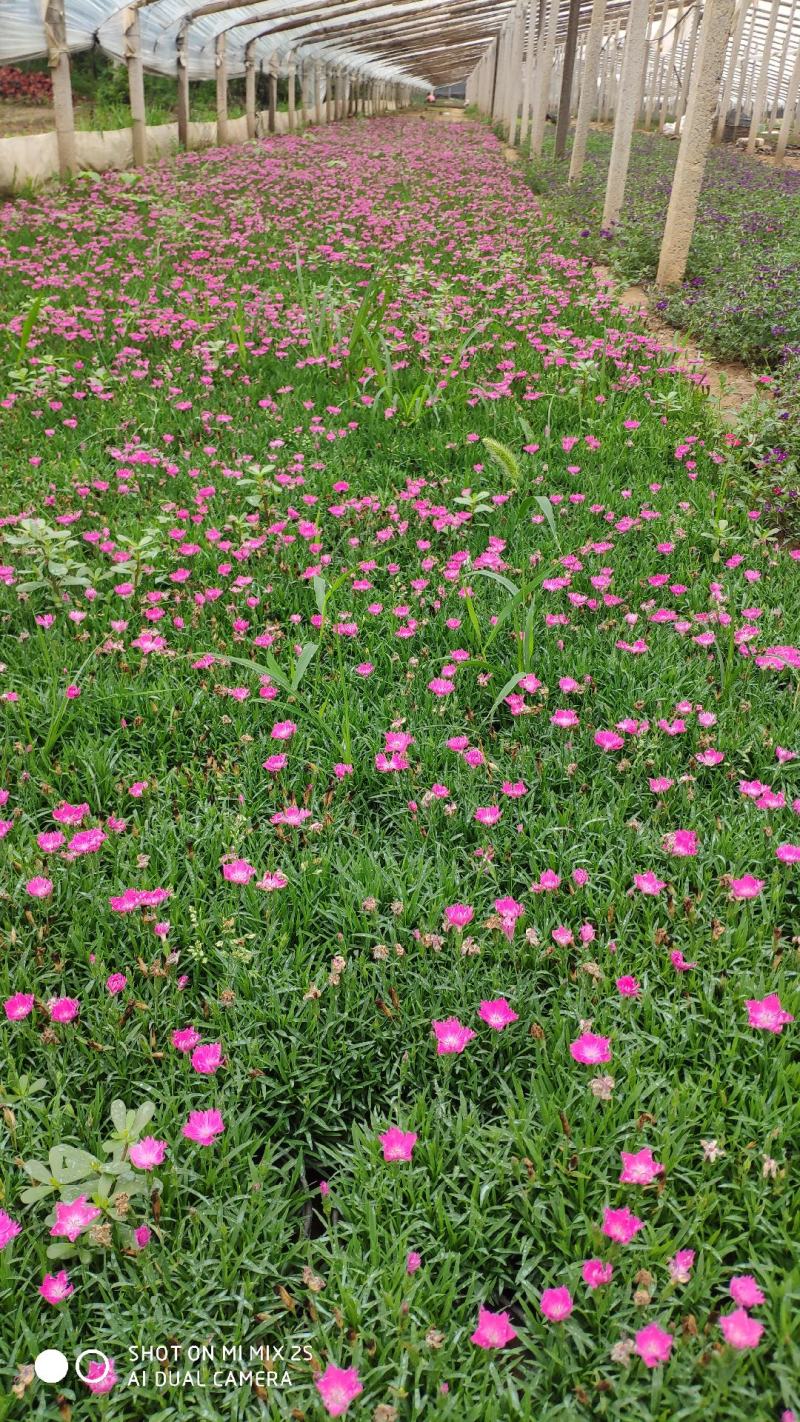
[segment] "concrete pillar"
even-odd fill
[[[779,102],[782,91],[788,55],[789,43],[794,26],[796,11],[796,0],[794,0],[790,10],[784,34],[776,77],[775,88],[768,106],[767,125],[771,130],[776,115]]]
[[[612,232],[618,221],[624,198],[634,124],[639,105],[638,89],[646,40],[649,0],[631,0],[628,12],[619,94],[602,220],[603,229]]]
[[[326,65],[325,72],[325,94],[326,116],[326,123],[330,125],[333,121],[333,100],[332,77],[332,68]]]
[[[314,109],[315,123],[321,126],[323,121],[322,108],[322,99],[321,66],[319,61],[315,61],[313,68],[313,79]]]
[[[753,102],[752,116],[748,135],[747,152],[751,155],[755,150],[757,137],[763,115],[769,74],[769,64],[776,25],[780,8],[781,0],[773,0],[767,26]]]
[[[250,141],[256,137],[256,76],[254,50],[253,41],[246,45],[244,54],[245,76],[245,105],[247,136]]]
[[[55,125],[60,178],[64,179],[77,174],[77,164],[69,54],[67,47],[65,9],[64,0],[45,0],[43,17],[49,69],[51,73]]]
[[[295,132],[296,122],[295,108],[296,102],[296,64],[294,58],[290,56],[287,67],[288,81],[287,108],[287,126],[290,133]]]
[[[734,17],[735,0],[707,0],[698,60],[692,81],[690,98],[673,179],[656,280],[659,287],[679,283],[684,276],[695,220],[700,190],[712,136],[714,116],[730,32]]]
[[[506,118],[508,130],[508,142],[513,147],[516,139],[518,112],[519,107],[524,43],[525,19],[525,11],[521,2],[515,8],[509,60]]]
[[[270,68],[268,76],[268,133],[275,133],[276,129],[277,94],[277,74],[275,66],[278,62],[277,54],[273,54],[270,59]]]
[[[189,149],[188,132],[190,117],[189,71],[188,66],[188,39],[189,21],[184,18],[179,27],[176,43],[177,51],[177,120],[179,144],[184,151]]]
[[[534,96],[531,123],[530,150],[533,155],[540,156],[542,151],[549,97],[550,82],[554,57],[560,5],[560,0],[548,0],[543,42],[538,47]]]
[[[523,145],[528,133],[532,86],[534,71],[537,36],[537,25],[540,6],[539,0],[528,0],[525,60],[522,82],[519,142]]]
[[[131,5],[122,12],[122,22],[125,60],[128,74],[129,100],[131,118],[133,161],[134,167],[145,167],[147,159],[146,111],[145,107],[143,66],[142,62],[139,11],[137,5]]]
[[[786,150],[791,134],[795,113],[795,108],[800,90],[800,43],[796,53],[785,101],[784,112],[775,151],[775,164],[780,166],[783,162]]]
[[[680,132],[688,101],[688,97],[693,74],[697,44],[698,31],[701,14],[699,0],[696,0],[693,10],[687,50],[682,63],[680,87],[675,116],[676,134]]]
[[[221,32],[215,39],[216,99],[217,142],[221,146],[228,144],[227,62],[226,57],[225,32]]]
[[[749,70],[750,55],[755,31],[757,6],[757,0],[753,0],[750,12],[750,24],[748,30],[747,39],[741,64],[739,70],[739,80],[737,98],[734,116],[734,132],[738,128],[746,89],[746,83]]]
[[[569,126],[571,96],[574,73],[581,0],[570,0],[564,52],[564,61],[560,89],[555,140],[555,158],[560,160],[564,157]]]
[[[713,142],[720,143],[724,135],[727,114],[729,109],[739,53],[741,46],[746,21],[751,0],[740,0],[728,58],[727,69],[720,102]]]
[[[592,13],[586,49],[583,83],[574,136],[568,180],[571,184],[580,178],[585,158],[587,136],[592,113],[597,101],[597,86],[605,13],[605,0],[593,0]]]
[[[645,128],[649,130],[652,124],[656,96],[660,89],[663,66],[663,44],[667,18],[669,12],[667,3],[664,3],[656,41],[651,78],[647,94],[644,119]]]

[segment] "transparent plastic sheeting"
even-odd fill
[[[420,80],[362,50],[355,56],[347,50],[342,30],[346,17],[333,15],[326,20],[321,2],[318,15],[298,20],[297,28],[270,36],[270,26],[289,22],[293,8],[309,10],[309,0],[303,0],[302,5],[270,4],[266,1],[199,17],[188,28],[188,67],[191,80],[215,78],[215,39],[223,30],[226,35],[226,64],[231,77],[244,73],[244,54],[247,43],[255,39],[253,54],[257,66],[284,68],[291,53],[298,61],[319,59],[332,64],[369,70],[372,77],[419,85]],[[146,72],[176,76],[177,37],[182,20],[201,6],[204,0],[157,0],[139,8],[142,59]],[[122,60],[125,55],[123,28],[124,11],[115,0],[65,0],[67,47],[72,51],[88,49],[96,42],[113,57]],[[47,53],[40,0],[0,0],[0,64],[42,57]],[[356,39],[360,23],[385,19],[387,36],[391,36],[392,16],[409,14],[408,5],[377,4],[352,16],[348,29]],[[414,7],[414,15],[442,8],[441,0],[424,0]],[[315,42],[303,44],[304,36],[313,34]],[[325,29],[331,29],[331,42],[325,43]]]

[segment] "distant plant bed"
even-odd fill
[[[707,166],[685,281],[678,289],[653,300],[653,309],[676,327],[694,335],[709,354],[745,363],[755,370],[774,369],[779,408],[762,404],[744,413],[742,434],[754,450],[754,475],[772,512],[778,509],[795,526],[800,440],[800,171],[775,168],[726,145],[713,148]],[[643,284],[654,281],[678,144],[657,134],[637,133],[634,138],[622,220],[613,238],[600,226],[612,133],[591,131],[582,181],[567,186],[568,160],[555,167],[552,132],[547,134],[542,159],[528,159],[528,175],[535,190],[544,196],[546,208],[559,220],[561,248],[574,253],[575,241],[590,259],[608,265],[620,279]]]
[[[40,72],[26,72],[13,66],[2,66],[0,70],[0,101],[36,105],[48,104],[52,102],[52,83],[49,74]]]

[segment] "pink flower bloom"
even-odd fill
[[[662,850],[676,857],[691,857],[696,855],[698,851],[698,841],[696,832],[685,830],[677,830],[667,834],[662,841]]]
[[[570,1053],[574,1060],[582,1064],[593,1065],[611,1060],[611,1043],[609,1038],[603,1037],[587,1031],[570,1044]]]
[[[498,806],[482,806],[475,809],[474,818],[478,823],[488,826],[492,826],[498,823],[502,817],[502,813]]]
[[[518,1015],[511,1008],[506,999],[502,998],[491,1000],[482,1000],[477,1011],[479,1018],[495,1030],[500,1031],[512,1023],[518,1020]]]
[[[448,928],[456,928],[461,929],[467,926],[471,922],[474,917],[474,910],[471,906],[460,903],[456,903],[445,908],[444,913]]]
[[[391,1127],[384,1133],[378,1136],[383,1148],[383,1157],[385,1162],[410,1162],[412,1158],[412,1153],[418,1138],[417,1134],[413,1132],[407,1132],[397,1127]]]
[[[256,868],[245,860],[239,859],[223,864],[222,869],[223,876],[226,881],[241,885],[247,884],[256,873]]]
[[[564,1286],[555,1288],[548,1288],[543,1291],[540,1301],[540,1310],[544,1317],[553,1322],[560,1322],[568,1318],[573,1310],[573,1301],[569,1290]]]
[[[48,898],[52,894],[53,888],[53,884],[51,880],[43,876],[36,876],[26,883],[26,891],[31,896],[42,900]]]
[[[0,1208],[0,1252],[21,1232],[21,1225],[16,1221],[4,1210]]]
[[[635,997],[640,996],[640,987],[635,977],[627,975],[621,977],[616,980],[616,985],[617,989],[622,996]]]
[[[107,838],[106,834],[98,826],[84,831],[77,832],[70,840],[67,848],[70,854],[77,855],[96,852]]]
[[[55,1221],[49,1232],[51,1236],[64,1236],[73,1244],[81,1232],[101,1216],[102,1210],[88,1203],[85,1195],[81,1195],[71,1202],[65,1203],[60,1201],[55,1204]]]
[[[114,1358],[106,1357],[105,1360],[95,1359],[88,1363],[84,1378],[85,1384],[94,1395],[108,1394],[119,1381],[115,1368]]]
[[[461,1024],[458,1018],[452,1017],[442,1020],[433,1020],[432,1026],[437,1042],[437,1055],[460,1054],[476,1034],[473,1030]]]
[[[150,1242],[152,1235],[150,1228],[146,1225],[142,1225],[134,1230],[134,1238],[138,1249],[142,1250],[146,1248]]]
[[[729,1314],[721,1316],[719,1322],[726,1341],[733,1349],[744,1350],[756,1347],[764,1331],[764,1325],[749,1315],[744,1308],[739,1308]]]
[[[666,793],[674,784],[674,780],[663,776],[649,779],[648,783],[651,791],[656,794]]]
[[[557,709],[550,717],[550,723],[555,726],[562,729],[575,728],[579,726],[579,718],[577,713],[571,709]]]
[[[222,1048],[219,1042],[196,1046],[192,1053],[191,1064],[194,1070],[200,1074],[209,1075],[214,1075],[222,1063]]]
[[[684,957],[680,949],[674,949],[670,951],[670,960],[674,968],[680,972],[686,972],[696,968],[697,964],[692,962],[688,962]]]
[[[172,1032],[171,1039],[172,1045],[179,1051],[183,1053],[190,1053],[200,1040],[200,1034],[193,1026],[182,1029],[176,1029]]]
[[[644,1226],[644,1222],[633,1214],[628,1208],[614,1209],[606,1207],[603,1214],[602,1232],[617,1243],[628,1244]]]
[[[77,827],[90,813],[90,807],[86,802],[74,806],[64,802],[53,811],[53,819],[58,823]]]
[[[347,1411],[351,1402],[364,1390],[360,1381],[357,1369],[353,1367],[342,1369],[330,1362],[325,1370],[314,1382],[330,1417],[343,1416]]]
[[[593,1257],[583,1263],[582,1270],[582,1276],[589,1289],[595,1289],[610,1282],[613,1274],[613,1268],[612,1264]]]
[[[513,939],[516,923],[520,917],[524,915],[525,911],[524,905],[508,895],[495,900],[495,909],[501,920],[501,929],[510,943]]]
[[[289,720],[275,723],[270,734],[272,739],[284,741],[289,740],[297,733],[297,725],[293,722]]]
[[[731,880],[730,887],[730,897],[735,900],[747,900],[757,898],[764,887],[764,881],[747,874],[740,878]]]
[[[221,1113],[215,1109],[204,1111],[191,1111],[187,1121],[182,1128],[182,1135],[204,1147],[212,1144],[216,1137],[224,1132],[225,1127]]]
[[[33,994],[18,993],[5,1001],[4,1006],[6,1016],[9,1021],[17,1021],[22,1020],[30,1014],[33,1008],[35,999]]]
[[[68,1023],[74,1020],[80,1009],[79,1001],[66,997],[51,1000],[48,1004],[48,1009],[51,1021],[62,1023]]]
[[[698,754],[695,758],[696,762],[701,765],[707,767],[714,767],[724,762],[724,755],[718,750],[714,748],[710,748]]]
[[[660,881],[652,871],[641,874],[634,875],[634,885],[643,895],[657,897],[665,886],[665,881]]]
[[[670,1278],[674,1283],[683,1284],[688,1283],[695,1258],[695,1250],[688,1249],[678,1251],[668,1263]]]
[[[613,731],[607,730],[600,730],[595,733],[594,738],[594,743],[602,750],[608,752],[621,749],[624,745],[624,738]]]
[[[121,973],[117,973],[109,976],[106,982],[106,989],[112,995],[118,995],[127,985],[127,977]]]
[[[70,1281],[68,1273],[63,1270],[54,1275],[46,1274],[39,1287],[38,1292],[50,1305],[57,1305],[62,1302],[74,1292],[74,1287]]]
[[[765,1296],[758,1285],[754,1277],[750,1275],[742,1275],[732,1277],[729,1286],[729,1292],[732,1300],[744,1308],[750,1308],[762,1305],[765,1301]]]
[[[407,1256],[406,1265],[406,1272],[410,1275],[414,1274],[421,1266],[422,1259],[419,1253],[415,1251],[410,1251]]]
[[[621,1183],[649,1184],[658,1176],[664,1173],[664,1166],[653,1157],[652,1151],[648,1148],[643,1148],[636,1153],[620,1152],[623,1165],[623,1169],[619,1177]]]
[[[551,936],[557,945],[565,948],[574,944],[574,936],[571,930],[567,926],[559,925],[552,931]]]
[[[470,1339],[475,1345],[484,1349],[491,1349],[503,1347],[517,1337],[517,1333],[511,1324],[508,1312],[494,1313],[481,1305],[478,1315],[478,1324]]]
[[[781,843],[777,848],[775,852],[775,856],[781,863],[788,864],[795,864],[800,863],[800,845],[796,845],[791,843]]]
[[[60,831],[53,831],[49,832],[43,832],[37,835],[37,845],[44,853],[51,853],[61,848],[65,842],[65,835]]]
[[[162,1164],[167,1150],[167,1142],[148,1135],[130,1146],[129,1157],[134,1166],[143,1170],[148,1171]]]
[[[288,885],[288,878],[280,871],[275,871],[271,873],[265,873],[261,879],[257,881],[255,887],[262,891],[273,892],[283,889]]]
[[[748,1012],[748,1023],[751,1027],[765,1030],[775,1034],[780,1034],[784,1026],[794,1021],[794,1017],[784,1010],[777,994],[771,993],[762,1000],[747,1000],[745,1004]]]
[[[656,1323],[652,1323],[635,1333],[635,1351],[648,1368],[653,1368],[669,1360],[673,1342],[673,1335],[663,1329]]]
[[[262,764],[263,768],[271,773],[277,773],[283,770],[286,766],[288,762],[288,758],[286,754],[282,753],[278,753],[269,756]]]

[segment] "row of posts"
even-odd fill
[[[409,105],[412,91],[409,86],[372,77],[364,71],[311,59],[289,58],[281,63],[277,51],[263,67],[268,79],[267,131],[276,131],[277,83],[281,68],[288,78],[288,103],[287,124],[290,133],[310,122],[318,125],[360,115],[377,116]],[[45,30],[52,81],[60,176],[67,179],[78,171],[69,57],[66,41],[65,0],[46,0]],[[134,167],[144,167],[148,161],[148,149],[143,65],[138,4],[131,5],[122,13],[128,78]],[[188,47],[190,20],[186,18],[180,26],[177,43],[177,108],[179,144],[185,149],[189,148],[190,101]],[[230,141],[228,109],[228,64],[225,32],[216,36],[215,49],[217,142],[222,146]],[[249,140],[257,136],[255,39],[246,45],[244,56],[246,129]],[[297,105],[297,85],[300,92],[299,113]]]
[[[784,106],[773,161],[782,163],[793,131],[800,121],[800,44],[787,76],[792,21],[800,0],[794,0],[779,54],[772,54],[781,0],[772,0],[765,33],[757,28],[760,0],[681,0],[657,14],[656,0],[632,0],[624,19],[606,17],[606,0],[593,0],[589,25],[580,33],[580,0],[570,0],[566,35],[557,41],[562,0],[528,0],[517,5],[467,81],[466,101],[502,129],[511,145],[528,143],[532,155],[541,156],[548,116],[556,115],[555,159],[564,159],[569,129],[574,124],[568,179],[572,184],[582,175],[590,124],[613,122],[613,137],[602,223],[612,233],[623,207],[633,132],[636,126],[680,132],[680,145],[662,244],[657,281],[664,286],[680,281],[684,275],[706,159],[712,141],[722,141],[735,87],[734,132],[743,113],[750,115],[746,151],[755,152],[763,123],[773,124]]]

